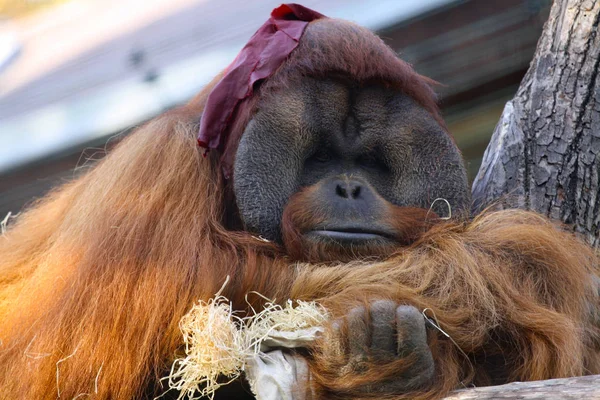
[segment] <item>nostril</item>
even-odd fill
[[[351,193],[353,199],[357,199],[360,195],[361,191],[361,186],[356,185],[352,190]]]
[[[348,198],[348,194],[346,189],[344,188],[339,184],[337,184],[336,187],[336,194],[341,197],[346,198]]]

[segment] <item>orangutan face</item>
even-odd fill
[[[415,221],[449,214],[448,203],[454,215],[464,213],[470,203],[465,169],[459,151],[452,140],[431,115],[405,94],[377,85],[357,85],[345,79],[322,79],[304,78],[298,85],[262,96],[256,113],[244,132],[236,154],[234,169],[234,189],[240,214],[247,230],[274,241],[286,241],[287,236],[299,235],[302,243],[347,249],[360,256],[378,253],[382,247],[395,247],[410,241],[414,235]],[[441,197],[449,202],[433,202]],[[286,235],[286,229],[295,234]]]

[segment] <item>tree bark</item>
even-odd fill
[[[531,65],[514,99],[507,103],[483,159],[482,165],[473,184],[474,212],[493,204],[497,207],[519,207],[539,212],[553,219],[562,221],[584,236],[590,244],[597,247],[599,243],[600,215],[600,83],[598,77],[600,58],[600,36],[598,30],[600,18],[600,0],[555,0]]]
[[[535,211],[570,225],[592,245],[598,248],[600,240],[600,84],[598,77],[600,62],[600,36],[598,30],[600,19],[600,0],[555,0],[530,67],[515,97],[507,103],[484,156],[480,170],[473,183],[474,213],[490,206],[500,208],[518,207]],[[556,400],[600,398],[600,375],[533,382],[519,382],[506,385],[457,391],[446,400],[482,400],[527,398]]]

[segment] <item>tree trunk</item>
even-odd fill
[[[507,104],[484,156],[481,168],[473,184],[474,212],[495,203],[497,207],[517,207],[533,210],[570,225],[594,246],[599,246],[600,212],[599,190],[600,186],[600,84],[598,77],[600,58],[600,37],[598,30],[600,15],[600,1],[584,0],[555,0],[531,65],[514,99]]]
[[[600,58],[600,36],[598,30],[600,19],[600,0],[555,0],[530,67],[515,97],[507,103],[484,156],[480,170],[473,184],[474,213],[490,206],[502,208],[515,207],[532,210],[568,224],[585,237],[592,246],[599,247],[600,237],[600,83],[598,77]],[[520,383],[458,391],[446,400],[487,399],[567,399],[600,398],[600,376],[595,376]]]

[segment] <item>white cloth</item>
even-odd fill
[[[307,361],[303,357],[291,352],[287,349],[306,347],[311,342],[324,330],[318,327],[291,332],[272,331],[261,345],[262,352],[249,360],[246,365],[245,375],[257,400],[303,400],[312,397],[308,395],[310,375]]]

